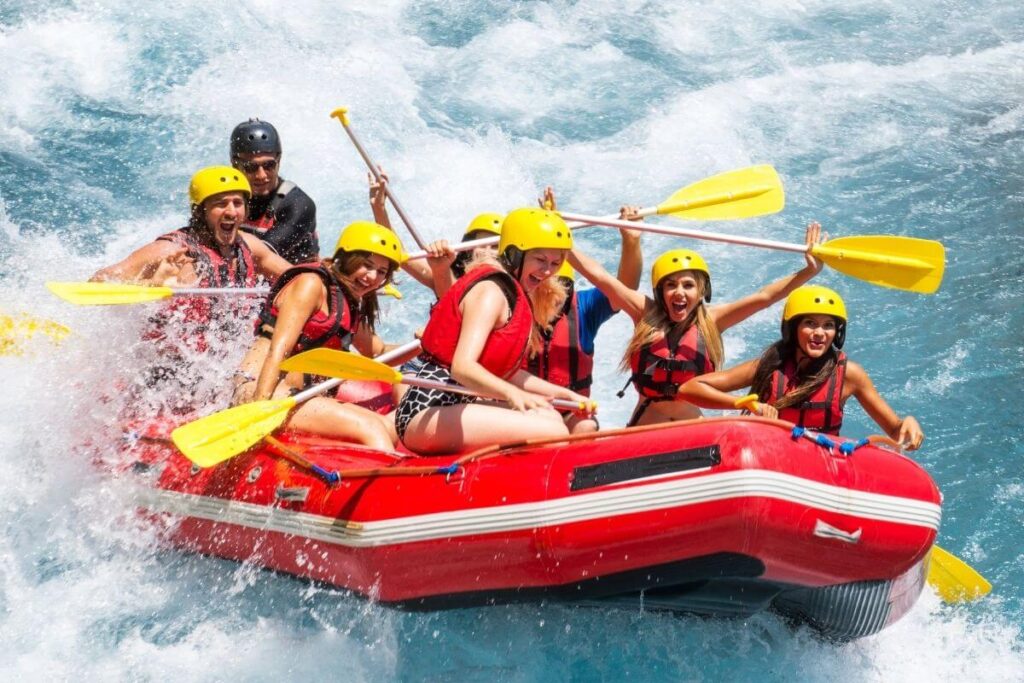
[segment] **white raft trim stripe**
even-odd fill
[[[934,503],[843,488],[771,471],[742,470],[568,496],[556,499],[371,521],[349,521],[273,507],[164,490],[144,489],[142,505],[149,510],[279,532],[358,548],[532,529],[739,498],[768,498],[859,518],[938,529],[942,508]]]

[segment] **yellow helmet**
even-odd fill
[[[565,278],[571,281],[575,281],[575,272],[567,259],[565,259],[556,274],[556,277]]]
[[[498,213],[481,213],[472,219],[464,231],[464,236],[467,236],[475,232],[480,231],[487,232],[497,236],[501,234],[501,229],[504,216]]]
[[[834,290],[818,285],[805,285],[794,290],[787,298],[783,312],[782,325],[782,337],[784,342],[788,342],[792,333],[794,326],[788,323],[803,315],[824,314],[837,318],[839,322],[836,327],[836,334],[832,343],[838,350],[844,346],[847,321],[847,313],[843,299]]]
[[[385,227],[376,223],[367,221],[357,221],[350,224],[343,230],[335,247],[335,252],[342,249],[346,251],[363,251],[380,255],[392,261],[396,266],[400,266],[406,260],[407,256],[397,234]]]
[[[247,198],[251,195],[251,187],[245,175],[240,171],[229,166],[210,166],[202,169],[194,174],[190,182],[189,193],[190,200],[193,205],[200,205],[210,197],[224,192],[237,191],[243,192]]]
[[[783,313],[783,322],[787,322],[793,318],[800,315],[821,314],[829,315],[840,319],[845,322],[848,317],[843,299],[834,290],[818,285],[806,285],[797,288],[788,296]]]
[[[708,290],[704,296],[705,302],[710,302],[711,298],[710,283],[710,271],[705,261],[697,252],[687,249],[675,249],[664,253],[655,260],[652,267],[651,276],[652,287],[657,294],[658,286],[663,278],[673,273],[685,270],[703,271],[708,277]]]
[[[511,211],[505,218],[502,224],[498,250],[501,255],[510,247],[515,247],[522,251],[541,248],[560,249],[568,250],[572,248],[573,242],[570,230],[564,221],[557,213],[537,208],[522,208]]]

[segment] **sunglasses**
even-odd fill
[[[242,170],[246,173],[255,173],[257,170],[262,169],[266,171],[274,171],[278,165],[278,160],[269,160],[263,162],[247,161],[240,164]]]

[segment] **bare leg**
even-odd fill
[[[330,398],[316,397],[300,405],[291,416],[286,424],[288,428],[314,433],[323,436],[357,443],[381,450],[393,450],[394,441],[386,426],[385,416],[379,415],[359,406],[340,403]]]
[[[587,417],[573,413],[568,413],[564,419],[565,423],[571,434],[576,434],[593,433],[598,431],[599,427],[597,420],[591,417]]]
[[[468,451],[491,444],[549,437],[567,436],[569,432],[558,413],[548,409],[536,409],[524,413],[497,406],[474,404],[462,404],[450,406],[427,408],[416,415],[411,421],[406,431],[403,441],[408,448],[419,453],[451,453]]]

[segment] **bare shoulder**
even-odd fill
[[[861,365],[847,358],[845,380],[847,383],[858,387],[870,384],[870,378],[867,373]]]

